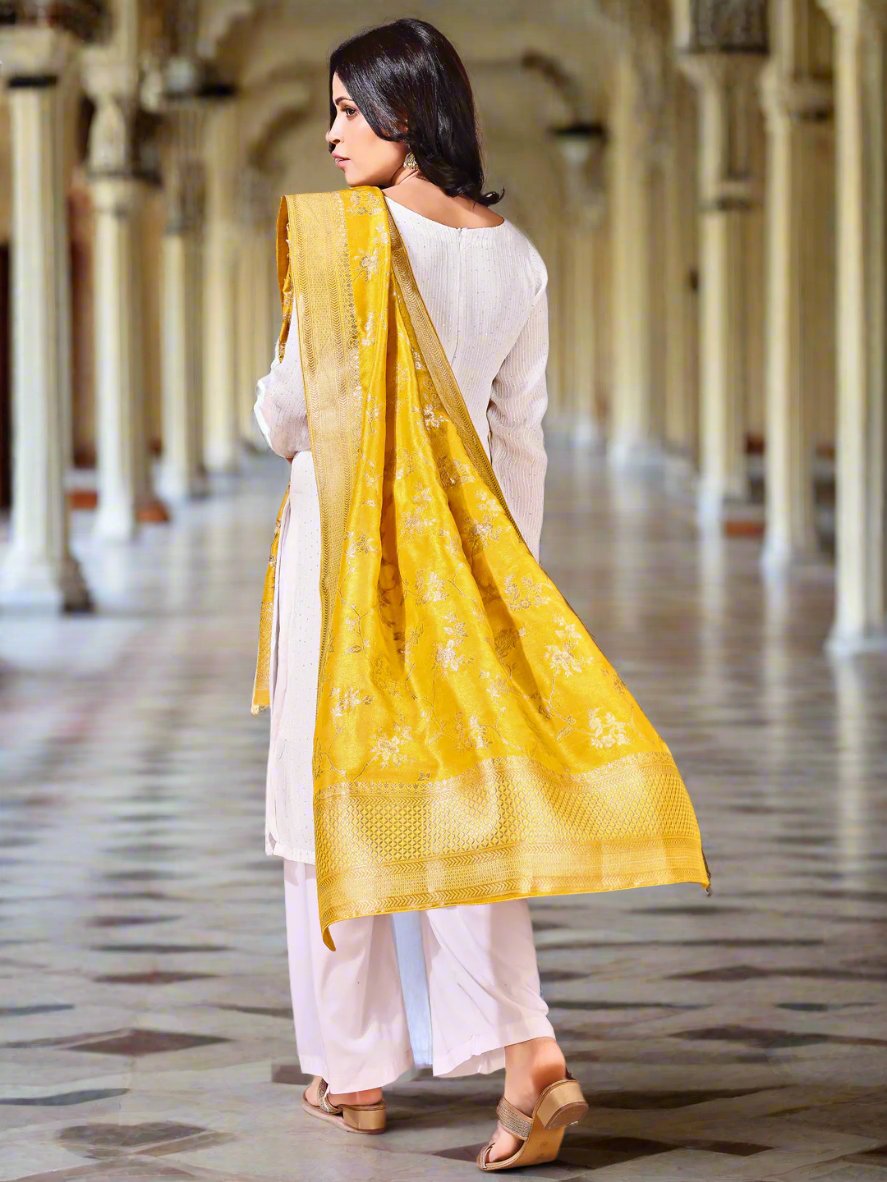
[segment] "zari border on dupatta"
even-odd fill
[[[358,331],[355,319],[346,222],[343,200],[348,194],[343,191],[335,201],[328,192],[287,195],[290,264],[296,296],[301,359],[310,439],[321,512],[321,558],[320,571],[321,627],[318,684],[322,681],[326,655],[329,647],[333,600],[340,567],[362,425],[362,400],[356,396],[360,388]]]
[[[342,395],[360,387],[357,325],[354,316],[344,206],[331,193],[317,193],[283,195],[278,209],[276,253],[282,315],[277,358],[282,360],[291,323],[295,296],[301,360],[312,454],[322,513],[320,591],[321,600],[320,681],[330,637],[331,605],[340,563],[354,471],[353,457],[359,444],[362,421],[360,399]],[[282,516],[289,493],[288,486],[278,511],[265,578],[260,616],[259,642],[251,712],[255,714],[269,706],[269,670],[275,574]]]

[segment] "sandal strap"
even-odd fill
[[[532,1119],[516,1107],[503,1095],[498,1102],[496,1112],[499,1120],[505,1129],[524,1141],[529,1137],[532,1127]]]
[[[477,1164],[483,1169],[486,1170],[489,1164],[488,1154],[492,1148],[494,1138],[491,1137],[488,1142],[484,1146],[480,1152]]]
[[[341,1106],[335,1104],[328,1098],[329,1084],[325,1079],[321,1078],[318,1090],[318,1106],[324,1111],[329,1114],[336,1115],[341,1115],[343,1110]]]

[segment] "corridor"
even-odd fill
[[[262,455],[238,478],[215,478],[213,495],[179,510],[173,525],[148,525],[130,546],[94,542],[91,514],[75,513],[72,541],[98,605],[93,615],[0,616],[0,1179],[94,1182],[439,1181],[475,1177],[474,1154],[492,1130],[502,1075],[436,1081],[429,1075],[388,1091],[389,1133],[373,1140],[348,1137],[302,1114],[287,981],[281,863],[263,853],[266,716],[249,714],[261,579],[286,466]],[[551,440],[542,562],[676,755],[696,806],[712,873],[712,897],[693,885],[532,901],[544,996],[592,1111],[567,1134],[558,1164],[521,1171],[521,1179],[887,1181],[887,895],[883,887],[887,850],[887,665],[882,654],[831,659],[822,647],[833,617],[833,571],[824,563],[771,586],[760,577],[757,538],[700,535],[691,501],[663,488],[660,477],[613,475],[602,459]]]

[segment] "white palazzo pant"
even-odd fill
[[[341,1093],[386,1086],[403,1076],[412,1079],[420,1066],[431,1066],[434,1076],[455,1076],[496,1071],[505,1065],[504,1046],[536,1037],[555,1035],[542,994],[527,899],[437,908],[423,911],[355,918],[337,922],[331,930],[337,949],[331,952],[322,941],[318,913],[315,865],[283,858],[289,969],[297,1049],[302,1072],[326,1078],[332,1092]],[[423,972],[424,981],[404,977]]]

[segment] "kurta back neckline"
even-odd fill
[[[460,234],[464,231],[472,234],[487,231],[501,230],[510,225],[509,220],[504,218],[502,222],[492,226],[465,227],[448,225],[421,213],[404,204],[389,198],[386,194],[383,193],[388,209],[393,214],[395,210],[404,210],[409,214],[421,219],[430,226]]]

